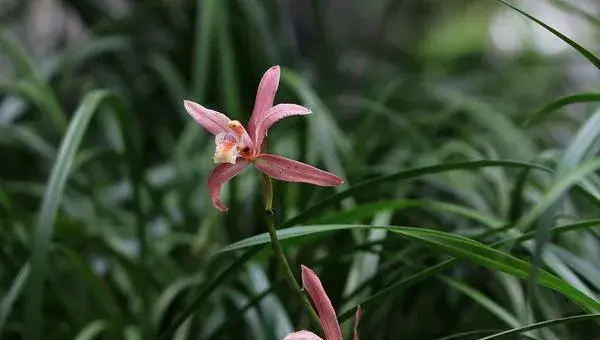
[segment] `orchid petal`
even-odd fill
[[[194,102],[188,100],[184,100],[184,105],[186,110],[194,119],[194,120],[212,134],[215,135],[222,132],[229,132],[230,130],[228,124],[230,120],[225,114],[212,110],[206,108],[201,105]]]
[[[280,104],[273,106],[264,112],[255,123],[255,130],[253,131],[254,141],[254,145],[260,146],[267,132],[271,125],[283,118],[294,115],[306,115],[311,113],[311,110],[302,106],[294,104]]]
[[[301,268],[303,285],[310,296],[319,316],[325,339],[330,340],[343,340],[342,335],[335,311],[329,298],[326,293],[318,276],[310,269],[302,264]]]
[[[362,313],[360,306],[358,306],[356,312],[355,317],[354,328],[354,332],[353,339],[355,340],[359,340],[358,328],[359,320],[361,319]]]
[[[248,165],[248,161],[239,158],[237,163],[233,164],[227,163],[221,164],[214,168],[208,179],[208,187],[211,194],[211,199],[214,206],[218,209],[223,212],[227,211],[228,209],[222,202],[220,198],[220,194],[221,188],[224,184],[237,175]]]
[[[275,95],[278,88],[280,76],[280,66],[273,66],[265,72],[259,84],[257,92],[253,111],[248,124],[248,130],[252,139],[256,141],[256,136],[254,135],[256,128],[258,122],[262,120],[261,118],[266,111],[273,106]],[[259,148],[260,144],[255,146]]]
[[[311,332],[307,331],[300,331],[298,332],[290,333],[282,340],[323,340],[322,338]]]
[[[259,170],[273,178],[280,180],[291,182],[295,182],[308,183],[320,186],[337,186],[343,184],[343,179],[331,173],[316,168],[310,165],[283,157],[269,154],[260,154],[256,159],[254,163]]]

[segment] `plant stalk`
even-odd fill
[[[270,238],[273,251],[276,258],[280,266],[286,280],[289,286],[299,298],[302,305],[308,314],[311,321],[315,326],[319,328],[321,327],[319,318],[307,297],[303,294],[302,289],[296,280],[279,241],[277,237],[274,219],[274,211],[272,206],[273,196],[273,190],[271,178],[265,174],[262,174],[263,182],[263,191],[265,214],[267,227]]]

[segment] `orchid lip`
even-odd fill
[[[216,143],[215,152],[213,157],[213,161],[218,164],[223,163],[228,163],[235,164],[236,160],[239,155],[238,146],[238,139],[234,134],[226,132],[222,132],[215,136],[215,145]]]

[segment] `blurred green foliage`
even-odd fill
[[[49,1],[76,23],[76,39],[61,31],[46,50],[40,50],[41,37],[24,34],[33,19],[45,32],[42,19],[60,26],[50,13],[35,11],[40,2],[4,1],[0,17],[5,26],[0,40],[3,56],[0,107],[0,333],[1,339],[154,339],[162,335],[169,339],[282,339],[288,331],[309,328],[309,320],[285,284],[268,247],[257,172],[247,171],[227,185],[223,194],[231,210],[224,215],[212,207],[205,182],[212,168],[213,139],[184,112],[182,99],[190,99],[245,122],[249,117],[260,76],[269,66],[280,64],[283,74],[276,102],[297,102],[312,109],[313,115],[286,119],[269,131],[269,147],[273,152],[314,164],[344,177],[347,184],[335,189],[284,183],[275,184],[275,210],[282,243],[298,275],[301,263],[317,270],[342,320],[347,335],[356,304],[365,309],[359,328],[363,339],[468,339],[517,338],[563,340],[599,338],[600,244],[598,231],[600,204],[600,117],[596,50],[583,48],[598,40],[598,13],[564,0],[536,0],[593,32],[581,42],[554,30],[542,11],[529,18],[497,1],[451,1],[393,0],[382,1],[188,0],[109,1],[79,0]],[[529,39],[533,33],[553,37],[554,44],[567,49],[550,55]],[[492,27],[508,28],[507,16],[525,24],[518,29],[493,33]],[[500,43],[507,38],[523,48],[511,49]]]

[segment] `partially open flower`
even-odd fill
[[[219,164],[213,171],[208,180],[208,184],[213,204],[219,210],[226,211],[227,207],[220,201],[220,192],[223,185],[242,171],[251,163],[262,172],[275,179],[291,182],[300,182],[323,186],[338,186],[344,182],[341,178],[331,173],[316,168],[304,163],[271,154],[261,153],[261,147],[268,130],[274,123],[283,118],[294,115],[306,115],[312,113],[308,108],[293,104],[281,104],[273,105],[274,98],[279,84],[280,72],[279,66],[275,66],[267,70],[259,85],[256,97],[254,109],[248,124],[248,131],[238,120],[231,120],[225,115],[219,112],[211,110],[191,101],[185,100],[184,105],[187,111],[198,123],[215,136],[216,149],[213,159],[215,163]]]
[[[288,334],[283,340],[343,340],[340,326],[337,320],[336,314],[331,302],[318,277],[312,270],[307,267],[302,265],[302,280],[304,288],[308,293],[312,300],[320,320],[323,331],[324,339],[311,332],[305,330]],[[356,312],[354,328],[354,340],[359,340],[357,327],[361,314],[360,306]]]

